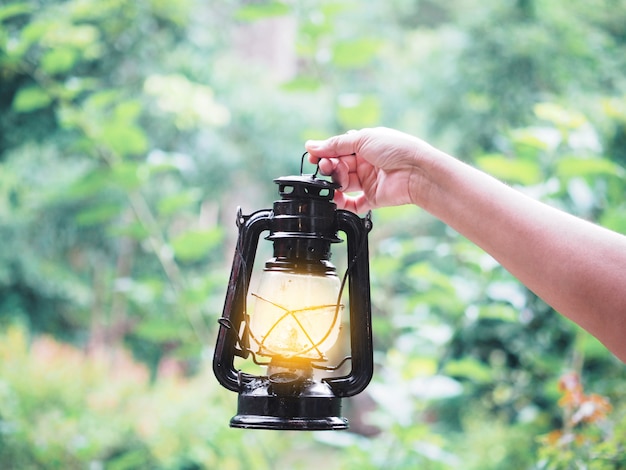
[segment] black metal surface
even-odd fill
[[[373,376],[373,355],[370,286],[367,236],[372,227],[371,214],[362,219],[352,212],[337,210],[338,227],[347,235],[347,246],[349,265],[350,332],[350,342],[352,366],[350,373],[345,376],[322,379],[330,385],[335,395],[346,397],[356,395],[365,389]]]
[[[231,391],[239,392],[239,375],[234,366],[234,359],[236,355],[247,359],[249,353],[247,349],[246,338],[240,338],[240,331],[245,319],[247,289],[249,284],[257,249],[257,244],[261,233],[268,230],[271,210],[260,210],[248,216],[243,216],[239,211],[237,222],[239,229],[239,235],[222,315],[219,321],[220,326],[217,339],[213,362],[213,371],[220,384]]]
[[[286,270],[297,272],[318,272],[333,271],[327,263],[331,255],[330,245],[342,241],[337,235],[336,205],[332,200],[337,185],[328,181],[311,177],[312,176],[294,176],[278,178],[274,180],[278,185],[281,199],[273,203],[270,233],[266,238],[274,243],[274,258],[266,263],[266,268]]]
[[[267,377],[259,377],[244,385],[239,394],[237,415],[231,419],[230,426],[238,428],[288,430],[336,430],[348,428],[348,421],[341,417],[341,399],[335,396],[328,385],[308,379],[290,382],[289,390],[277,389],[271,379]]]

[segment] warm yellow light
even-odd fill
[[[340,289],[340,279],[335,275],[298,274],[278,271],[264,271],[261,277],[258,291],[252,294],[250,313],[250,330],[253,347],[256,343],[257,354],[268,357],[280,357],[285,359],[300,358],[322,361],[326,359],[325,353],[334,345],[338,337],[341,323],[339,316],[341,308],[337,308],[338,297]]]

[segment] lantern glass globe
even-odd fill
[[[325,361],[327,353],[336,342],[340,332],[342,307],[339,303],[340,279],[334,274],[306,274],[267,270],[262,273],[257,291],[250,296],[249,325],[252,345],[256,347],[257,353],[262,356],[276,358],[283,361],[300,360]]]

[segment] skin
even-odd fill
[[[621,360],[626,363],[626,237],[573,216],[528,197],[494,178],[433,147],[419,138],[388,128],[354,130],[322,141],[309,141],[305,144],[311,163],[319,163],[321,174],[330,175],[341,187],[335,198],[338,207],[360,213],[380,207],[415,203],[450,226],[489,253],[506,269],[557,311],[571,319],[596,337]]]

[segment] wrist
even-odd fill
[[[454,165],[460,162],[453,157],[427,144],[426,147],[422,146],[416,148],[408,184],[409,195],[411,203],[416,205],[431,213],[436,210],[437,205],[440,204],[447,194],[446,184],[450,182],[454,169]]]

